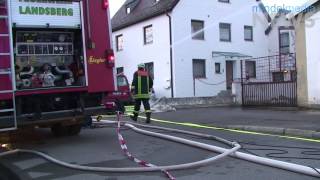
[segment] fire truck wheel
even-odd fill
[[[67,131],[68,135],[71,136],[75,136],[79,134],[81,130],[82,127],[81,124],[75,124],[77,125],[72,125],[67,127],[68,130]]]
[[[68,133],[68,129],[67,127],[60,124],[55,124],[57,125],[53,125],[51,128],[51,131],[55,137],[59,137],[66,136]]]

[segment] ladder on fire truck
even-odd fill
[[[15,130],[17,127],[17,123],[15,99],[15,71],[14,67],[15,67],[13,58],[13,50],[12,25],[11,18],[10,0],[0,0],[0,101],[7,102],[0,105],[0,132],[2,131]]]

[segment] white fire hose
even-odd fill
[[[130,123],[124,122],[123,125],[133,130],[138,133],[163,139],[203,149],[222,154],[216,156],[208,159],[196,162],[177,165],[166,166],[150,167],[136,167],[120,168],[98,167],[93,167],[77,165],[72,164],[60,161],[51,157],[46,154],[37,151],[29,150],[18,149],[2,153],[0,153],[0,158],[10,155],[20,153],[29,153],[37,155],[42,157],[53,163],[69,168],[77,170],[87,171],[102,172],[124,173],[141,172],[147,172],[167,170],[179,170],[198,167],[207,165],[217,160],[229,155],[240,159],[268,166],[290,171],[302,174],[316,177],[320,177],[320,169],[318,169],[302,165],[280,161],[248,154],[240,152],[236,152],[242,147],[237,143],[231,142],[214,136],[186,131],[168,128],[142,125],[134,123]],[[137,128],[136,126],[155,129],[164,130],[180,133],[188,134],[201,137],[211,138],[230,145],[234,145],[232,149],[228,149],[222,148],[215,146],[193,141],[178,137],[157,133]],[[106,120],[100,122],[100,124],[116,124],[116,121],[104,121]]]
[[[0,154],[0,158],[3,157],[19,153],[28,153],[36,155],[41,157],[53,163],[67,168],[84,171],[104,172],[121,173],[144,172],[148,172],[168,170],[180,170],[201,167],[212,163],[218,160],[234,153],[242,147],[237,143],[229,142],[227,143],[233,145],[233,149],[224,149],[224,152],[222,154],[203,160],[195,162],[176,165],[163,166],[151,167],[134,167],[122,168],[100,167],[92,167],[72,164],[61,161],[41,152],[32,150],[17,149],[1,153]],[[194,147],[203,149],[214,152],[217,152],[217,147],[210,145],[181,138],[162,134],[144,130],[136,127],[128,123],[125,123],[124,126],[129,128],[139,133],[160,138],[165,139],[179,143],[185,144]],[[110,124],[111,121],[107,121],[106,124]],[[116,121],[111,123],[117,123]],[[228,140],[223,140],[226,142]]]

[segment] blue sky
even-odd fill
[[[298,6],[303,4],[307,2],[307,0],[261,0],[263,1],[265,5],[272,6],[276,4],[276,5],[283,6],[283,5],[290,6]],[[125,0],[108,0],[110,1],[111,15],[112,17],[116,12],[121,6],[123,4]]]

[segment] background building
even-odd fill
[[[256,57],[267,56],[271,53],[277,53],[277,50],[270,50],[270,46],[279,47],[279,41],[270,40],[267,30],[271,20],[262,3],[252,0],[204,0],[200,2],[195,0],[182,1],[176,0],[128,0],[112,19],[114,44],[116,53],[118,72],[124,72],[131,80],[137,64],[145,62],[155,81],[155,89],[157,97],[198,97],[215,96],[221,92],[232,89],[232,83],[237,81],[241,76],[240,60]],[[251,78],[255,78],[256,64],[253,60],[246,62],[245,68]],[[269,33],[276,36],[276,30],[273,26]],[[274,24],[281,27],[282,22]]]

